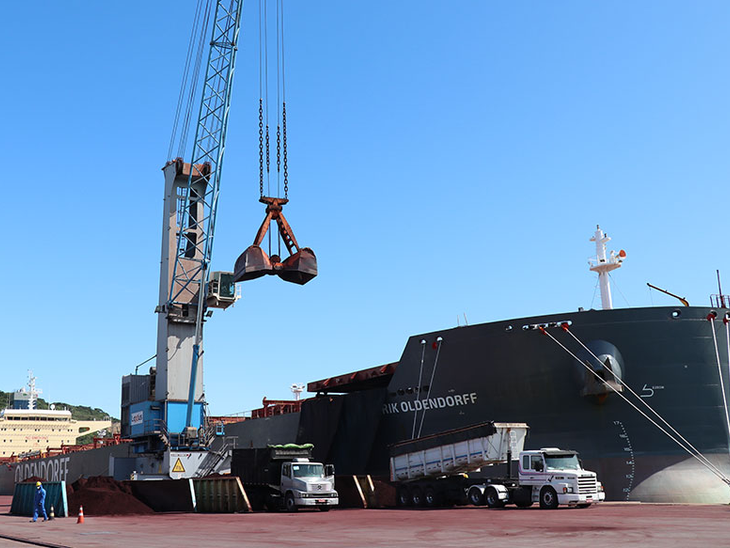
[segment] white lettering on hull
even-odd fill
[[[382,409],[382,413],[386,415],[390,414],[405,413],[426,410],[433,410],[466,405],[475,404],[477,400],[477,393],[467,393],[459,395],[412,400],[412,401],[393,402],[385,403]]]
[[[49,482],[65,481],[68,474],[68,465],[71,457],[59,457],[40,461],[22,462],[15,464],[15,483],[19,483],[30,477],[39,477]]]

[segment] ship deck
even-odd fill
[[[160,514],[149,516],[86,517],[84,524],[77,524],[75,518],[62,518],[47,522],[30,523],[27,517],[12,516],[8,514],[12,497],[2,496],[0,500],[0,546],[41,546],[59,548],[154,546],[158,547],[213,546],[220,548],[246,546],[308,546],[348,548],[355,547],[471,547],[509,543],[511,547],[558,546],[565,548],[590,546],[611,547],[635,544],[645,547],[680,548],[699,546],[730,546],[730,505],[671,505],[628,503],[607,503],[587,509],[562,508],[554,510],[504,508],[496,511],[483,507],[465,507],[435,510],[378,510],[342,509],[324,513],[313,511],[273,514]]]

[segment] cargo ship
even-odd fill
[[[730,425],[727,390],[730,385],[728,324],[730,319],[726,297],[715,295],[711,307],[682,306],[612,309],[606,273],[620,266],[624,255],[605,252],[608,239],[599,228],[594,235],[598,252],[592,270],[599,274],[603,308],[537,316],[458,327],[410,336],[399,361],[308,383],[307,390],[314,395],[302,400],[267,402],[247,419],[225,424],[225,437],[237,447],[257,447],[281,443],[313,443],[315,460],[334,463],[338,474],[388,477],[388,447],[395,443],[489,420],[527,423],[531,429],[525,448],[560,446],[578,451],[586,467],[597,472],[605,488],[607,500],[661,502],[730,503]],[[82,475],[119,475],[113,460],[130,456],[130,443],[64,455],[60,468],[69,482]],[[7,493],[15,481],[60,467],[45,458],[0,466],[0,492]],[[225,443],[221,438],[213,443],[213,450]]]
[[[28,386],[11,393],[9,406],[0,411],[0,459],[23,458],[47,453],[52,448],[60,448],[64,446],[74,446],[81,435],[95,434],[101,431],[111,430],[112,424],[111,420],[78,420],[73,417],[71,411],[64,409],[57,409],[53,403],[48,409],[39,409],[37,405],[38,396],[41,391],[36,388],[36,379],[30,371]]]
[[[398,362],[310,383],[307,390],[318,395],[303,402],[299,411],[276,416],[274,407],[267,418],[244,422],[235,429],[240,443],[253,446],[292,439],[314,442],[316,459],[335,463],[339,473],[387,475],[388,447],[397,442],[490,420],[525,422],[531,427],[526,448],[560,446],[578,450],[587,468],[597,471],[609,501],[730,503],[730,452],[728,402],[729,372],[728,297],[714,294],[711,307],[684,306],[612,309],[608,272],[621,266],[625,253],[606,252],[607,237],[598,226],[593,238],[597,254],[590,270],[598,273],[603,309],[520,318],[431,332],[410,337]]]

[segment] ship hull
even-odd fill
[[[569,331],[603,360],[608,356],[615,374],[637,394],[622,390],[632,404],[661,424],[644,404],[648,404],[682,436],[708,458],[726,475],[730,474],[728,429],[721,385],[729,387],[726,331],[721,321],[708,322],[709,308],[696,307],[625,309],[544,316],[458,328],[411,337],[389,386],[381,423],[391,439],[430,434],[487,419],[527,423],[531,429],[527,444],[531,448],[558,446],[578,450],[587,465],[596,471],[604,484],[608,499],[662,502],[729,502],[730,492],[727,485],[710,472],[629,403],[610,390],[597,394],[603,388],[578,360],[598,370],[601,365],[568,333],[557,327],[546,327],[550,337],[534,327],[570,323]],[[418,399],[437,402],[428,407],[416,403]],[[718,341],[719,369],[712,329]],[[449,399],[444,407],[439,398]]]
[[[607,500],[730,503],[730,488],[655,424],[660,422],[644,404],[655,410],[677,433],[664,424],[661,428],[700,451],[723,475],[730,475],[730,456],[725,392],[730,388],[727,330],[721,321],[708,322],[709,307],[656,307],[582,312],[531,317],[455,328],[410,337],[388,385],[340,394],[323,392],[303,402],[301,412],[250,420],[227,426],[226,435],[237,437],[237,447],[263,446],[268,443],[314,442],[316,459],[334,463],[339,474],[367,474],[388,477],[388,448],[392,443],[490,420],[527,423],[531,430],[525,448],[557,447],[578,450],[586,467],[596,471],[606,490]],[[621,381],[636,393],[622,389],[629,403],[597,381],[581,363],[597,371],[602,370],[592,353],[609,366],[608,380]],[[70,455],[72,460],[97,459],[81,453]],[[0,469],[0,490],[6,482]],[[536,327],[545,326],[552,339]],[[592,350],[585,350],[570,333]],[[558,326],[569,323],[569,333]]]

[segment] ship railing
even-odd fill
[[[730,308],[730,295],[718,294],[713,294],[710,296],[711,306],[714,308]]]

